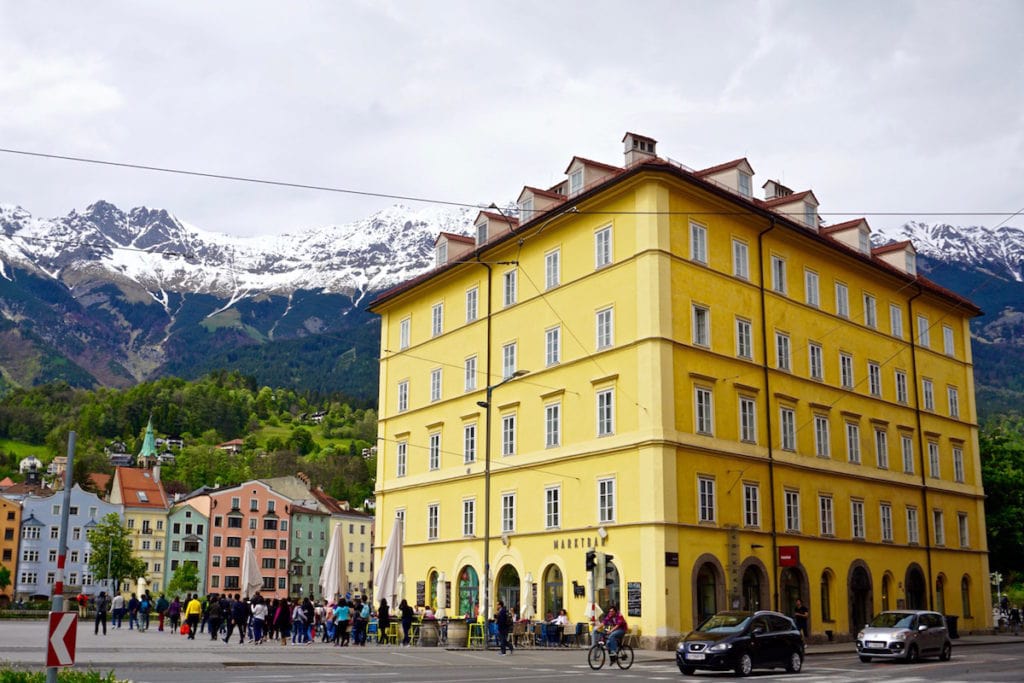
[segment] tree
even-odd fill
[[[166,594],[169,596],[176,596],[185,593],[192,593],[198,590],[199,577],[197,565],[192,562],[187,561],[180,564],[174,571],[171,579],[166,588]]]
[[[1024,531],[1020,520],[1024,518],[1024,417],[1003,417],[981,430],[979,437],[983,481],[986,495],[985,510],[991,568],[1006,573],[1024,570],[1024,561],[1019,550],[1024,546]]]
[[[0,565],[0,593],[3,593],[7,587],[11,585],[11,573],[8,567]]]
[[[122,526],[120,516],[116,513],[109,513],[93,528],[86,534],[93,551],[89,559],[89,569],[95,582],[102,582],[112,578],[117,584],[126,579],[135,580],[146,575],[146,562],[134,555],[130,542],[131,531]]]

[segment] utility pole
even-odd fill
[[[64,573],[67,550],[67,542],[71,496],[73,484],[73,464],[76,435],[75,431],[70,431],[67,450],[67,459],[59,535],[59,542],[57,566],[51,610],[58,613],[64,611],[63,601],[63,591]],[[58,667],[47,667],[46,683],[57,683]]]

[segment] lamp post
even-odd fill
[[[485,486],[484,519],[484,613],[485,624],[490,615],[490,592],[491,588],[490,567],[490,519],[491,497],[490,465],[491,459],[491,422],[492,394],[495,389],[517,378],[524,376],[530,372],[527,370],[517,370],[496,384],[487,386],[485,392],[485,401],[477,401],[477,405],[485,409],[485,457],[484,476]],[[489,641],[485,636],[485,649]]]

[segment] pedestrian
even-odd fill
[[[389,604],[385,598],[381,598],[377,614],[378,618],[378,645],[387,642],[387,637],[390,624]]]
[[[132,594],[127,606],[129,623],[129,629],[132,630],[139,627],[139,612],[140,602],[138,598],[135,594]]]
[[[261,644],[264,639],[264,626],[266,622],[268,611],[265,601],[257,594],[254,598],[251,610],[252,639],[255,644]]]
[[[351,607],[346,599],[342,598],[339,601],[335,609],[335,645],[343,646],[347,646],[350,638],[349,631],[349,626],[352,615]]]
[[[308,636],[308,632],[306,624],[306,616],[301,603],[296,599],[291,607],[292,633],[292,644],[305,643],[304,636]]]
[[[185,612],[185,617],[188,628],[188,640],[194,640],[203,612],[202,604],[198,598],[198,594],[194,595],[189,594],[186,599],[187,601]]]
[[[498,631],[498,639],[500,647],[500,656],[506,656],[506,649],[508,649],[508,654],[512,654],[513,646],[510,640],[510,632],[513,621],[511,616],[503,601],[499,600],[497,604],[497,610],[494,616],[494,620]]]
[[[414,611],[404,598],[399,605],[400,618],[403,631],[403,636],[402,647],[409,647],[411,640],[411,629],[414,616]]]
[[[118,592],[113,598],[111,603],[112,615],[112,627],[119,629],[121,628],[125,609],[124,604],[125,604],[124,597]]]
[[[316,634],[315,609],[311,599],[307,597],[302,601],[302,608],[305,618],[306,628],[305,626],[304,643],[310,643],[315,642]]]
[[[87,615],[88,597],[85,593],[80,593],[76,599],[78,606],[79,615],[80,619],[84,619]]]
[[[164,624],[166,613],[169,607],[169,604],[164,594],[161,593],[155,604],[155,609],[158,615],[158,631],[164,631]]]
[[[175,633],[179,632],[181,617],[182,605],[177,595],[176,595],[170,603],[167,609],[167,618],[168,616],[171,631]]]
[[[140,599],[139,609],[141,616],[140,631],[148,631],[150,620],[150,615],[153,608],[153,602],[148,590],[146,590]]]
[[[107,620],[108,600],[105,591],[101,591],[95,602],[95,611],[94,634],[98,634],[101,623],[104,637],[107,633]]]
[[[218,594],[211,594],[207,608],[207,618],[208,628],[211,640],[218,638],[221,624],[223,620],[223,614],[220,600]]]
[[[239,644],[244,644],[247,624],[250,616],[250,608],[247,602],[242,600],[240,594],[236,593],[230,607],[230,617],[224,642],[229,643],[233,629],[237,628],[239,636]]]
[[[361,646],[365,646],[367,637],[366,633],[370,615],[370,606],[368,602],[363,602],[357,598],[353,609],[354,619],[354,631],[353,638],[355,645]]]
[[[795,604],[793,615],[794,620],[798,629],[802,632],[806,638],[809,634],[809,611],[800,598],[797,598]]]
[[[281,641],[282,646],[287,645],[291,627],[291,615],[287,599],[276,599],[274,604],[272,621],[277,634]]]

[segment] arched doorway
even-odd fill
[[[506,564],[499,571],[497,578],[497,599],[503,602],[510,610],[515,609],[517,614],[521,608],[520,601],[521,581],[518,573],[512,565]]]
[[[963,618],[971,618],[972,616],[971,610],[970,589],[970,580],[968,576],[964,575],[961,581],[961,591],[962,613]]]
[[[543,607],[545,613],[549,612],[553,615],[557,615],[564,606],[564,581],[562,573],[560,569],[557,565],[553,564],[547,567],[544,573],[543,578],[544,593],[543,596]]]
[[[761,569],[755,565],[752,565],[747,567],[743,574],[742,581],[742,586],[741,609],[748,611],[757,611],[762,609],[762,587],[765,583],[763,573]]]
[[[882,590],[881,603],[882,611],[888,611],[891,607],[891,602],[890,600],[892,580],[887,571],[883,576],[881,590]]]
[[[428,605],[429,605],[436,610],[438,606],[437,603],[437,594],[438,572],[434,570],[431,570],[428,575],[427,585],[428,593],[426,600]]]
[[[797,599],[803,600],[806,606],[810,609],[808,591],[808,584],[801,567],[786,567],[781,573],[779,586],[780,598],[780,612],[789,615],[793,615]]]
[[[833,611],[834,597],[833,593],[835,585],[834,575],[831,569],[825,569],[821,575],[820,586],[819,605],[822,624],[834,621]]]
[[[905,579],[906,609],[927,609],[926,592],[926,584],[922,570],[917,564],[913,564],[908,567]]]
[[[946,613],[945,606],[945,589],[946,581],[944,575],[940,574],[936,579],[935,594],[935,611],[944,614]]]
[[[479,581],[478,576],[474,568],[467,565],[459,572],[458,587],[458,615],[475,618],[479,601]]]
[[[849,633],[855,634],[869,622],[872,616],[872,584],[870,575],[864,563],[859,560],[853,563],[848,577],[850,628]]]
[[[709,562],[705,562],[699,568],[697,572],[695,587],[696,625],[718,612],[719,607],[718,597],[720,584],[720,576],[716,566]]]
[[[606,584],[604,587],[597,587],[598,599],[598,603],[606,613],[609,606],[614,605],[620,608],[622,607],[620,600],[621,593],[620,576],[616,566],[613,562],[606,563],[606,570],[605,574]]]

